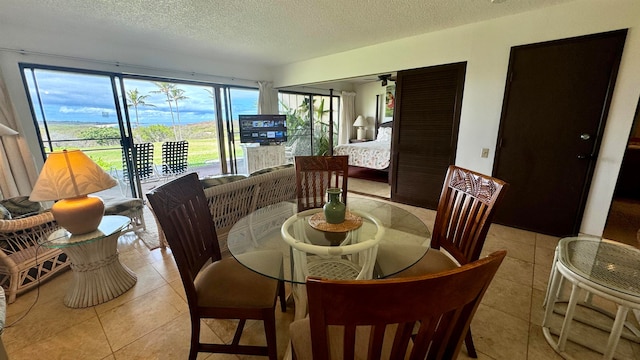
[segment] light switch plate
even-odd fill
[[[482,148],[481,157],[484,158],[488,158],[489,154],[489,148]]]

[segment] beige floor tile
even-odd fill
[[[550,266],[546,265],[542,266],[543,265],[534,264],[534,269],[533,288],[535,289],[547,291],[546,290],[549,280],[551,270]]]
[[[525,321],[529,321],[530,310],[531,306],[531,287],[519,284],[512,281],[500,278],[494,277],[482,301],[483,305],[499,310],[505,313],[516,317]]]
[[[96,317],[94,308],[74,309],[65,306],[61,298],[50,301],[42,302],[38,301],[32,309],[22,319],[15,323],[16,318],[12,316],[7,317],[7,324],[13,324],[5,328],[3,339],[4,344],[10,354],[14,351],[30,346],[37,342],[43,341],[49,337],[65,331],[69,328]],[[24,313],[15,315],[22,316]]]
[[[546,266],[550,269],[552,267],[555,251],[556,250],[544,247],[536,246],[535,251],[535,262],[537,265]]]
[[[506,279],[530,288],[532,285],[534,274],[534,264],[518,259],[507,256],[502,263],[495,276],[498,278]]]
[[[108,339],[114,351],[116,351],[130,343],[173,320],[179,316],[188,312],[188,308],[184,300],[169,286],[165,285],[160,288],[149,293],[148,296],[140,297],[125,303],[104,313],[99,316]]]
[[[529,322],[503,312],[481,304],[478,309],[471,325],[475,345],[477,350],[497,360],[526,359],[529,330]]]
[[[527,352],[528,359],[550,359],[556,360],[564,359],[558,354],[557,354],[547,342],[543,334],[542,329],[540,325],[530,324],[529,338],[528,347],[528,354]]]
[[[507,256],[527,262],[532,263],[534,262],[534,252],[535,246],[532,244],[525,244],[517,242],[507,238],[497,236],[490,233],[487,236],[483,249],[483,253],[489,254],[489,253],[500,250],[507,250]]]
[[[146,295],[147,294],[166,285],[166,283],[162,277],[151,264],[146,264],[142,267],[139,267],[136,272],[137,282],[132,288],[118,297],[110,301],[96,306],[96,310],[98,314],[101,314],[123,304]]]
[[[189,313],[185,313],[180,315],[167,323],[115,352],[116,359],[139,359],[160,360],[187,359],[190,348],[191,325]],[[213,343],[222,341],[206,326],[201,326],[200,341]],[[198,359],[204,359],[210,355],[203,353],[198,355]]]
[[[94,317],[85,321],[66,328],[62,331],[56,333],[43,339],[31,341],[28,346],[15,351],[9,350],[11,360],[28,360],[48,358],[49,359],[84,359],[88,360],[105,358],[111,353],[111,349],[105,335],[97,318]]]

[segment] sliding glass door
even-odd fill
[[[42,148],[43,158],[53,151],[63,149],[81,149],[107,171],[120,180],[124,193],[140,197],[150,188],[158,185],[158,181],[167,180],[162,149],[167,142],[186,142],[188,150],[188,170],[197,172],[202,177],[235,172],[237,168],[236,156],[241,157],[241,151],[235,138],[234,122],[239,114],[257,114],[258,89],[233,87],[225,85],[198,83],[156,78],[25,64],[21,64],[24,82]],[[149,152],[149,166],[141,167],[135,165],[136,159]]]
[[[337,144],[339,117],[339,97],[305,93],[279,92],[280,113],[287,115],[287,123],[288,137],[287,146],[291,148],[294,155],[331,155],[329,137],[333,136],[333,144]],[[330,135],[330,128],[334,129]]]

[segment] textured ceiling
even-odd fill
[[[211,59],[240,61],[257,65],[276,66],[424,33],[518,13],[567,2],[573,0],[511,0],[494,4],[488,0],[258,0],[12,0],[0,0],[0,34],[4,33],[3,28],[22,29],[26,32],[64,33],[66,38],[73,38],[75,33],[83,39],[94,37],[101,41],[110,41],[125,45],[175,51]],[[36,50],[41,46],[34,37],[17,39],[0,36],[0,47]]]

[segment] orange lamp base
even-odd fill
[[[95,231],[98,227],[104,214],[104,205],[101,199],[97,197],[81,196],[79,197],[59,200],[53,206],[51,210],[56,222],[72,234],[75,235],[83,234]]]

